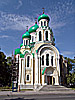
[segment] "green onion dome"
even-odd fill
[[[20,54],[20,58],[24,58],[25,55],[24,54]]]
[[[15,55],[20,54],[20,48],[16,48],[18,49],[15,49]]]
[[[30,27],[28,32],[30,33],[35,32],[36,32],[36,31],[39,27],[36,23],[34,26]]]
[[[27,31],[25,31],[27,32],[22,35],[22,39],[25,38],[30,38],[30,33]]]
[[[55,41],[55,38],[53,36],[53,41]]]
[[[50,19],[48,15],[43,14],[38,17],[38,22],[42,19],[47,19],[49,22]]]
[[[20,49],[23,45],[23,42],[20,46]]]

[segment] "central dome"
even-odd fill
[[[38,21],[40,21],[42,19],[47,19],[49,22],[50,19],[48,15],[43,14],[38,17]]]
[[[35,32],[36,32],[36,31],[39,27],[36,23],[34,26],[30,27],[28,32],[30,33]]]

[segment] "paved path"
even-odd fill
[[[36,94],[38,95],[16,95],[4,96],[0,96],[0,100],[75,100],[75,94],[38,94],[40,95]]]
[[[54,91],[62,93],[63,92],[73,92],[73,90],[64,86],[56,86],[48,85],[44,85],[46,86],[42,86],[44,87],[39,90],[41,91],[45,91],[52,92],[56,92]]]
[[[0,91],[0,100],[75,100],[75,91],[67,88],[66,87],[56,86],[44,86],[44,87],[39,90],[41,91],[23,91],[19,92],[5,91]]]
[[[75,91],[66,91],[68,92],[64,91],[60,92],[61,91],[28,91],[16,92],[6,91],[2,91],[1,93],[0,91],[0,96],[3,95],[34,95],[39,94],[37,95],[42,94],[75,94]]]

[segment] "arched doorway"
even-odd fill
[[[48,85],[53,85],[55,82],[55,78],[53,76],[54,68],[50,67],[49,66],[46,70],[45,77],[45,83]]]

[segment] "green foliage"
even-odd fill
[[[10,57],[7,57],[7,63],[10,67],[12,62],[12,57],[8,56]]]
[[[75,73],[70,74],[72,73],[70,73],[66,75],[67,79],[67,85],[71,84],[70,83],[74,84],[75,82]]]
[[[72,77],[71,82],[72,83],[74,84],[75,80],[75,73],[72,73],[71,79]]]
[[[69,73],[73,68],[74,67],[75,69],[75,59],[73,59],[65,57],[65,58],[67,61],[67,67],[68,75]]]
[[[6,85],[10,86],[11,84],[11,63],[10,63],[6,62],[9,60],[7,59],[6,58],[6,57],[4,53],[2,52],[0,52],[0,86],[8,86]]]

